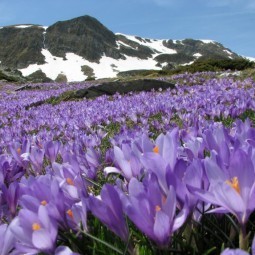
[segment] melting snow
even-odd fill
[[[52,78],[50,79],[55,80],[60,73],[65,74],[69,82],[79,81],[83,81],[88,77],[81,71],[81,66],[86,65],[91,67],[94,71],[95,77],[98,78],[116,77],[117,72],[122,71],[132,70],[147,69],[161,69],[156,66],[157,62],[151,58],[152,59],[141,59],[134,57],[125,56],[126,58],[125,60],[121,59],[117,60],[109,57],[104,56],[100,59],[99,63],[90,62],[79,56],[73,53],[66,53],[66,61],[62,58],[53,56],[48,50],[44,49],[43,48],[42,53],[45,57],[45,62],[47,63],[41,65],[35,64],[30,65],[26,68],[20,70],[24,76],[28,76],[36,71],[40,70],[45,73],[47,77]]]
[[[163,45],[164,40],[149,39],[141,38],[141,40],[137,39],[135,36],[120,34],[127,38],[127,39],[150,48],[154,51],[153,57],[146,59],[140,59],[136,57],[131,57],[125,55],[126,59],[121,59],[117,60],[106,56],[102,56],[99,63],[94,62],[90,62],[82,57],[77,55],[73,53],[66,53],[66,60],[60,57],[53,56],[47,49],[42,49],[41,53],[44,55],[46,63],[41,65],[35,64],[30,65],[26,68],[20,70],[24,76],[28,76],[36,71],[40,70],[45,73],[47,77],[52,78],[50,79],[55,80],[59,74],[64,74],[69,82],[75,82],[83,81],[88,77],[82,72],[81,67],[86,65],[92,68],[96,79],[103,78],[116,77],[117,73],[123,71],[145,69],[149,70],[152,69],[160,70],[161,68],[157,65],[157,61],[154,60],[155,57],[161,54],[175,54],[178,52],[176,50],[168,48]],[[116,42],[119,49],[121,45],[134,49],[136,49],[120,40]],[[210,40],[200,40],[204,43],[215,43],[214,41]],[[199,53],[195,53],[193,56],[198,58],[203,55]],[[194,61],[190,62],[182,65],[191,65]],[[167,63],[163,63],[162,66],[168,65]],[[177,40],[172,41],[177,44]],[[42,27],[46,30],[48,27]],[[20,28],[25,26],[21,26],[17,26]],[[178,40],[181,44],[183,42]],[[255,61],[255,58],[252,60]]]
[[[229,54],[230,55],[234,54],[228,50],[222,50],[225,52]]]
[[[203,55],[199,53],[196,53],[192,55],[195,57],[201,57]]]
[[[248,57],[242,56],[245,58],[251,61],[255,62],[255,57]]]
[[[213,43],[215,43],[215,41],[211,40],[199,40],[206,44]]]
[[[17,28],[26,28],[34,26],[32,25],[18,25],[13,27]]]
[[[133,47],[121,41],[118,41],[116,42],[118,46],[118,50],[119,49],[121,45],[129,48],[134,49]]]
[[[46,49],[42,49],[42,53],[45,57],[45,64],[37,65],[39,64],[32,64],[25,68],[20,70],[24,76],[28,76],[34,72],[40,70],[45,73],[47,77],[52,78],[50,79],[55,80],[59,74],[65,74],[69,82],[78,81],[83,81],[88,77],[82,72],[81,68],[84,64],[92,68],[97,79],[101,78],[116,77],[117,73],[123,71],[145,69],[156,69],[160,70],[161,68],[157,66],[157,61],[153,60],[157,55],[164,54],[177,54],[176,50],[168,48],[163,45],[164,40],[147,40],[143,38],[141,41],[133,36],[121,34],[128,39],[138,43],[145,46],[149,47],[155,52],[151,58],[147,59],[140,59],[136,57],[131,57],[125,55],[126,59],[121,59],[117,60],[109,57],[104,56],[100,59],[99,63],[91,62],[73,53],[66,53],[66,61],[62,58],[54,56]],[[117,41],[118,48],[122,45],[134,49],[133,47],[121,41]],[[45,26],[44,29],[48,29]]]
[[[158,39],[160,40],[155,39],[153,40],[149,39],[141,38],[141,40],[137,39],[135,36],[131,35],[127,35],[119,33],[116,33],[120,35],[121,35],[125,37],[129,40],[133,41],[139,44],[150,48],[156,53],[172,54],[176,54],[177,52],[176,50],[172,49],[169,48],[164,46],[163,43],[164,41],[168,41],[166,40]]]
[[[191,61],[191,62],[183,64],[180,65],[183,66],[190,65],[194,63],[194,61]]]

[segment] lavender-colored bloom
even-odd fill
[[[30,150],[30,143],[27,139],[23,139],[23,140],[22,144],[21,144],[17,142],[14,143],[9,146],[10,151],[12,155],[19,165],[26,169],[28,164],[28,160],[27,157],[29,156]]]
[[[21,253],[37,254],[39,252],[52,253],[55,249],[55,245],[57,234],[57,224],[53,219],[49,217],[47,209],[42,205],[39,208],[37,213],[35,213],[26,209],[22,209],[17,217],[12,221],[10,225],[10,229],[15,237],[16,241],[15,249]]]
[[[45,206],[47,208],[49,215],[59,221],[64,210],[64,206],[63,205],[65,201],[63,193],[60,188],[57,180],[53,177],[48,175],[36,177],[31,176],[27,179],[23,178],[20,183],[22,196],[20,197],[19,204],[23,207],[21,208],[27,209],[36,213],[41,205]]]
[[[0,255],[5,255],[9,254],[10,251],[14,248],[15,240],[14,236],[13,235],[10,230],[10,229],[7,224],[2,224],[4,225],[0,225]]]
[[[69,247],[65,246],[58,246],[60,247],[56,247],[58,248],[56,249],[54,254],[57,255],[79,255],[79,254],[72,251]]]
[[[230,249],[228,248],[224,250],[221,254],[222,255],[249,255],[249,253],[243,250],[239,249]]]
[[[31,177],[27,179],[22,179],[21,185],[21,189],[22,195],[20,199],[19,203],[22,207],[31,211],[37,213],[38,209],[41,205],[47,209],[49,216],[55,220],[58,224],[60,228],[65,230],[70,228],[75,229],[79,229],[81,221],[86,230],[86,206],[84,200],[84,195],[81,199],[82,201],[77,203],[72,199],[68,196],[66,197],[57,180],[54,176],[44,175],[46,176],[40,176],[35,178]]]
[[[118,191],[112,186],[108,184],[105,184],[102,189],[100,195],[96,197],[91,195],[88,200],[89,208],[94,215],[101,221],[112,231],[122,239],[127,242],[129,233],[122,207],[122,203]]]
[[[1,187],[4,199],[8,209],[8,211],[5,216],[9,215],[7,214],[10,214],[10,218],[12,218],[16,215],[17,211],[18,200],[20,197],[20,191],[19,184],[16,182],[12,182],[8,188],[3,184]]]
[[[129,146],[124,144],[122,150],[118,147],[114,145],[114,161],[117,165],[117,167],[106,167],[104,170],[105,174],[116,173],[120,174],[124,176],[126,180],[130,180],[133,177],[135,177],[139,175],[142,167],[139,160],[131,150]]]
[[[77,202],[80,201],[80,192],[83,191],[84,187],[85,187],[83,182],[81,178],[81,173],[79,172],[79,168],[76,168],[69,164],[70,163],[59,164],[55,162],[52,165],[52,166],[55,172],[55,176],[58,181],[61,188],[64,192],[67,197],[72,200]]]
[[[204,163],[206,172],[210,184],[209,191],[195,189],[194,193],[200,198],[205,201],[212,204],[220,206],[212,210],[211,212],[215,212],[224,213],[230,212],[236,216],[240,224],[245,225],[250,215],[255,209],[255,176],[254,167],[250,158],[243,150],[239,149],[231,155],[231,156],[229,169],[223,171],[217,164],[213,159],[206,158]]]
[[[203,168],[201,162],[202,161],[198,159],[194,159],[189,165],[185,161],[181,160],[178,160],[174,169],[174,173],[173,173],[169,171],[166,173],[166,177],[168,185],[174,185],[176,188],[176,194],[181,204],[188,203],[190,210],[193,210],[199,200],[198,197],[191,193],[189,190],[190,187],[197,188],[202,188],[202,184],[205,184],[204,179],[203,172]]]
[[[156,146],[153,151],[156,153],[159,153],[165,161],[170,167],[173,170],[175,166],[177,159],[177,151],[179,143],[178,136],[178,128],[176,128],[169,132],[165,135],[162,134],[157,137],[156,142],[155,141]]]
[[[78,231],[82,228],[85,231],[87,231],[87,207],[86,203],[85,198],[82,198],[80,202],[73,204],[72,207],[67,210],[66,211],[66,220],[69,227],[77,231]]]
[[[158,245],[163,246],[167,245],[170,241],[170,238],[173,232],[180,228],[185,221],[187,216],[189,212],[186,206],[184,207],[178,215],[176,215],[176,196],[174,187],[170,186],[168,191],[166,194],[162,193],[156,177],[155,175],[151,175],[144,183],[139,182],[137,179],[133,178],[131,179],[129,184],[128,195],[122,197],[126,214],[135,224],[142,232],[157,243]]]
[[[43,165],[44,155],[44,150],[36,147],[32,147],[31,150],[29,157],[28,157],[30,162],[31,162],[32,167],[35,173],[37,174],[41,173]]]
[[[13,182],[23,176],[25,172],[23,168],[9,155],[0,155],[0,184],[3,183],[9,184],[9,183]]]
[[[50,159],[51,163],[55,162],[56,159],[60,149],[61,143],[57,141],[50,141],[44,144],[46,145],[44,145],[45,151],[45,155]]]

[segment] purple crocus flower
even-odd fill
[[[228,169],[224,171],[220,169],[216,162],[212,159],[206,158],[204,162],[206,172],[210,185],[208,192],[204,190],[193,189],[195,194],[201,199],[209,203],[220,206],[210,211],[212,212],[227,213],[229,212],[235,215],[241,225],[244,226],[246,223],[250,215],[255,209],[255,176],[254,167],[252,163],[251,159],[243,150],[239,149],[231,155],[230,161],[230,165]]]
[[[221,254],[222,255],[249,255],[249,253],[243,250],[239,249],[230,249],[228,248],[224,250]]]
[[[37,213],[31,211],[26,209],[21,209],[18,216],[10,223],[10,228],[16,240],[16,250],[22,253],[36,254],[39,252],[52,253],[55,249],[55,245],[57,234],[57,226],[56,221],[49,217],[47,209],[42,205],[39,208]]]
[[[45,150],[45,155],[50,159],[51,163],[55,162],[56,159],[60,149],[61,145],[61,143],[57,141],[51,141],[47,142],[44,146]]]
[[[178,160],[174,169],[174,173],[173,173],[169,171],[166,173],[166,177],[168,185],[174,185],[176,188],[176,194],[181,204],[183,204],[187,202],[190,209],[192,211],[196,205],[198,201],[198,197],[193,194],[189,191],[189,187],[201,188],[203,183],[204,183],[203,172],[202,164],[200,159],[194,159],[188,166],[186,162],[182,160]],[[186,201],[186,198],[188,198],[188,201]]]
[[[28,157],[30,162],[31,162],[32,167],[35,173],[37,174],[41,173],[43,166],[44,154],[44,150],[36,147],[32,147],[31,150],[29,157]]]
[[[48,174],[44,176],[35,177],[31,177],[27,179],[22,179],[21,186],[22,195],[20,199],[19,204],[24,208],[36,213],[41,205],[47,209],[49,216],[55,220],[59,225],[60,229],[69,229],[70,227],[73,229],[78,229],[81,221],[84,229],[86,226],[86,206],[84,200],[84,196],[82,196],[82,201],[77,203],[72,199],[66,197],[57,180],[54,176],[49,176]]]
[[[14,248],[15,240],[15,239],[7,224],[2,224],[4,225],[0,225],[0,255],[5,255],[9,254],[10,251]]]
[[[130,146],[123,144],[122,149],[116,146],[114,146],[114,162],[115,162],[117,166],[115,167],[107,167],[103,170],[106,174],[115,173],[121,174],[126,180],[130,180],[133,177],[135,177],[139,175],[142,167],[139,160],[131,150]]]
[[[8,208],[8,212],[6,213],[10,214],[11,218],[13,218],[16,214],[17,212],[16,207],[17,209],[18,200],[20,196],[20,190],[18,182],[12,182],[8,188],[4,185],[5,184],[1,185],[1,187],[3,195],[3,197],[6,203]]]
[[[127,216],[131,219],[140,230],[159,245],[163,246],[167,245],[173,232],[180,228],[186,219],[189,212],[187,207],[185,205],[180,213],[176,216],[176,195],[174,187],[170,186],[166,194],[161,191],[159,184],[155,175],[152,174],[142,183],[133,177],[130,181],[127,196],[123,195],[122,199]]]
[[[122,239],[127,242],[129,233],[122,207],[122,203],[118,191],[112,186],[108,184],[105,184],[102,189],[100,195],[96,197],[91,195],[88,200],[89,208],[94,215],[101,221],[112,231]]]
[[[58,181],[61,188],[64,192],[64,193],[68,198],[77,202],[80,201],[80,191],[85,189],[84,183],[81,178],[79,168],[74,167],[68,163],[60,164],[59,164],[55,162],[52,165],[53,169],[55,172],[55,176]]]
[[[57,220],[60,220],[62,212],[64,208],[63,204],[65,201],[63,193],[60,188],[57,180],[54,177],[47,175],[35,177],[31,176],[27,179],[23,178],[20,184],[22,194],[20,198],[19,203],[22,207],[22,208],[27,209],[36,213],[41,205],[45,206],[47,208],[49,215]]]
[[[11,153],[13,157],[17,162],[19,165],[26,169],[28,164],[27,159],[28,155],[29,157],[30,147],[30,142],[26,139],[24,139],[22,143],[23,144],[21,144],[17,142],[12,143],[9,147]]]
[[[4,155],[0,155],[0,183],[4,183],[8,184],[15,181],[16,180],[23,176],[25,172],[22,166],[18,165],[18,163],[9,155],[8,155],[2,154]]]
[[[58,247],[57,247],[54,254],[57,255],[79,255],[79,254],[72,251],[69,247],[65,246],[60,246]]]

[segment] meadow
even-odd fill
[[[149,92],[129,93],[125,95],[101,96],[93,99],[70,100],[66,98],[57,102],[53,99],[78,89],[90,86],[89,82],[77,84],[29,84],[29,89],[15,91],[16,84],[0,84],[0,255],[11,254],[55,254],[59,255],[80,254],[220,254],[255,254],[254,232],[255,228],[255,83],[253,79],[242,79],[213,72],[201,72],[192,74],[186,73],[157,79],[169,80],[175,83],[175,88],[163,91],[160,89]]]

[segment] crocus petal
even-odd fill
[[[175,218],[173,224],[173,232],[180,228],[183,225],[187,218],[190,212],[189,210],[188,203],[187,201],[186,201],[183,208],[180,212]]]
[[[221,255],[248,255],[250,254],[244,251],[245,250],[237,249],[230,249],[228,248],[222,252]]]
[[[76,253],[72,252],[70,248],[65,246],[59,246],[55,251],[55,255],[78,255],[78,253]]]
[[[9,252],[14,246],[15,240],[14,236],[9,227],[5,224],[4,224],[0,226],[0,237],[3,239],[0,242],[1,246],[0,251],[0,255],[10,254],[9,253]]]
[[[210,184],[210,185],[214,185],[218,183],[219,182],[223,183],[222,182],[226,181],[226,175],[212,159],[207,158],[204,160],[204,164],[207,176],[209,180]]]
[[[129,193],[129,195],[134,196],[139,196],[139,194],[143,194],[145,192],[143,184],[136,179],[137,178],[132,178],[129,183],[128,189]]]
[[[115,167],[108,167],[104,168],[104,173],[107,175],[113,173],[121,174],[121,171]]]
[[[53,247],[53,243],[49,235],[49,232],[44,229],[39,229],[41,230],[34,231],[32,235],[32,242],[35,247],[43,251],[46,250],[51,250]]]
[[[164,244],[166,244],[169,238],[170,232],[170,221],[168,215],[166,214],[162,211],[158,211],[156,214],[155,221],[153,229],[153,231],[159,243]]]
[[[165,203],[165,205],[163,202],[163,208],[164,210],[167,214],[170,220],[171,221],[172,221],[175,215],[176,207],[176,194],[173,186],[171,186],[170,185],[169,190]]]

